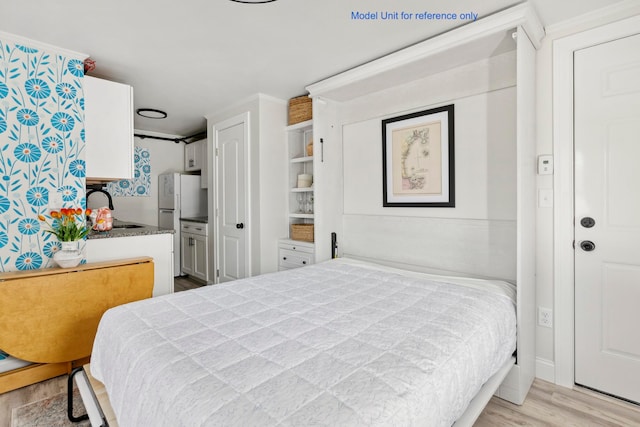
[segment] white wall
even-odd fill
[[[113,214],[116,219],[157,226],[158,222],[157,208],[158,204],[158,174],[169,171],[184,171],[184,143],[177,144],[171,141],[164,141],[147,138],[143,139],[136,137],[134,141],[135,146],[146,148],[150,151],[151,177],[150,195],[146,197],[113,197],[114,210]],[[94,208],[108,205],[106,197],[99,193],[95,193],[90,196],[89,207]],[[140,133],[173,138],[177,136],[140,131]]]
[[[515,86],[447,101],[455,105],[455,184],[456,208],[386,208],[382,206],[382,174],[381,119],[403,113],[390,113],[364,121],[345,125],[343,129],[345,171],[344,214],[387,215],[479,219],[516,220],[515,151]],[[425,109],[433,106],[426,103]]]
[[[286,140],[284,128],[287,118],[287,107],[286,102],[265,97],[260,97],[259,117],[260,131],[259,153],[260,161],[259,181],[260,189],[260,222],[261,226],[260,241],[260,273],[275,272],[278,268],[277,240],[288,236],[287,207],[288,187],[286,183],[287,179]]]
[[[344,252],[358,251],[359,256],[382,257],[400,262],[426,264],[431,268],[498,277],[514,280],[516,272],[515,251],[516,188],[515,51],[504,54],[357,99],[341,105],[344,191]],[[383,119],[448,104],[455,104],[455,208],[391,208],[382,206],[382,164],[381,123]],[[404,253],[404,259],[394,259],[393,248],[402,246],[404,237],[417,234],[424,238],[411,240],[421,242]]]
[[[547,34],[537,54],[537,154],[553,154],[555,144],[572,144],[572,141],[553,141],[554,126],[553,119],[553,81],[552,74],[553,44],[556,40],[632,16],[640,13],[640,6],[637,1],[625,1],[611,7],[580,16],[545,29]],[[539,208],[537,209],[536,242],[536,278],[537,282],[536,297],[538,306],[556,309],[554,298],[555,287],[553,274],[555,261],[554,254],[554,208]],[[537,376],[550,381],[555,381],[555,361],[554,328],[537,327],[536,332]],[[553,176],[538,176],[538,189],[553,189]]]

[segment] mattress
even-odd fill
[[[94,344],[91,365],[92,375],[104,384],[120,426],[268,426],[283,425],[368,426],[411,425],[449,426],[458,418],[485,381],[507,361],[515,350],[516,320],[513,286],[503,282],[434,277],[343,259],[337,259],[305,267],[164,296],[112,308],[102,318]]]

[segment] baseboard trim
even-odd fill
[[[544,380],[548,382],[555,383],[555,365],[553,361],[546,359],[537,357],[536,360],[536,377],[540,379]]]

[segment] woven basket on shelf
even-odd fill
[[[310,242],[314,242],[314,224],[291,224],[291,239],[296,240]]]
[[[289,100],[288,117],[288,124],[291,125],[313,119],[312,118],[312,99],[306,95],[296,97]]]

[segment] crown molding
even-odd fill
[[[613,21],[631,17],[640,13],[640,3],[636,0],[625,0],[612,5],[589,12],[545,27],[545,31],[548,36],[556,36],[561,33],[565,33],[572,32],[575,28],[584,26],[587,27],[592,27],[604,21]]]

